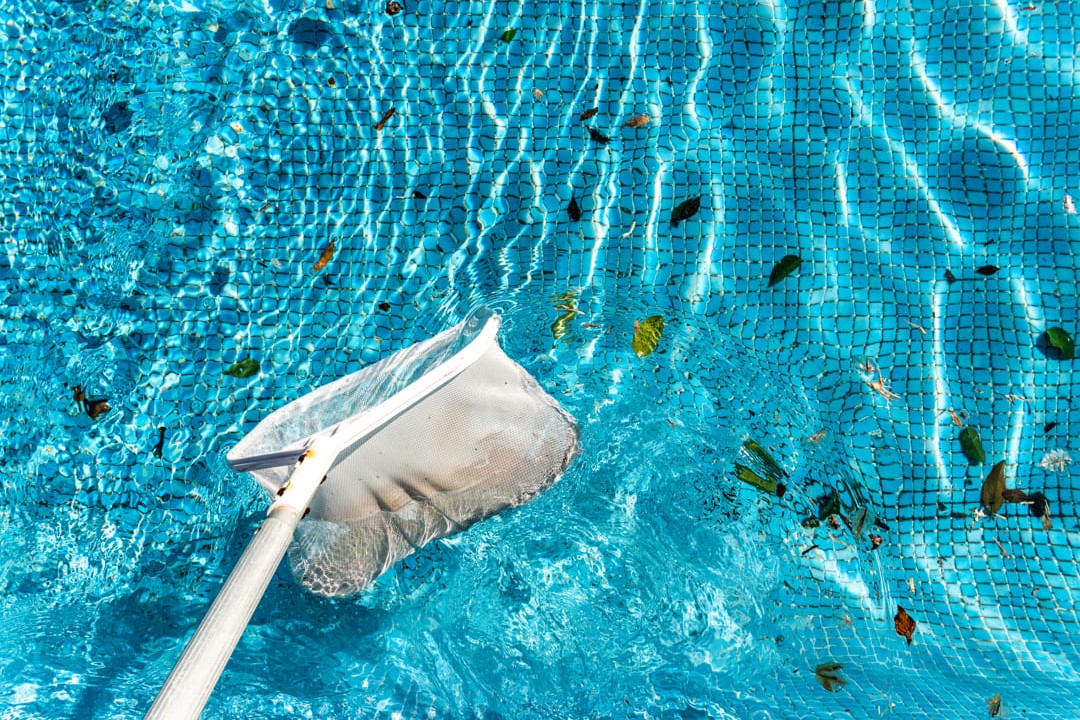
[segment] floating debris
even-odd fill
[[[1076,214],[1077,210],[1073,198],[1069,194],[1065,194],[1063,200],[1063,207],[1065,211],[1069,214]]]
[[[224,374],[233,377],[242,379],[251,377],[259,373],[261,368],[260,363],[249,357],[234,363],[224,370]]]
[[[1075,344],[1073,339],[1069,333],[1060,327],[1051,327],[1046,332],[1046,336],[1049,343],[1060,352],[1061,359],[1069,360],[1074,358],[1075,352]]]
[[[768,286],[772,287],[793,273],[802,264],[802,259],[796,255],[786,255],[774,266],[770,274]]]
[[[991,265],[987,265],[979,268],[975,271],[980,275],[989,276],[993,275],[999,271],[998,267]]]
[[[990,514],[996,514],[1004,502],[1004,492],[1006,488],[1006,482],[1005,471],[1006,465],[1005,461],[1000,461],[994,465],[990,473],[984,482],[981,491],[980,501]]]
[[[1002,701],[1001,694],[997,693],[986,701],[989,717],[994,718],[999,716],[1001,709]]]
[[[159,438],[153,450],[154,457],[162,458],[165,439],[166,429],[165,425],[158,428],[159,434]]]
[[[335,243],[332,239],[322,252],[322,253],[313,267],[313,272],[318,272],[325,268],[332,258],[335,250]]]
[[[500,42],[509,43],[515,38],[518,29],[507,29],[500,35],[499,40]]]
[[[680,203],[673,209],[671,217],[671,225],[676,226],[681,222],[690,218],[696,214],[700,208],[701,196],[689,199]]]
[[[775,494],[778,490],[778,481],[774,478],[764,478],[759,475],[750,468],[744,465],[736,463],[736,474],[739,479],[769,494]]]
[[[1030,495],[1028,499],[1030,503],[1030,512],[1032,516],[1041,519],[1043,529],[1049,531],[1052,527],[1052,523],[1049,510],[1049,504],[1045,495],[1039,491]]]
[[[827,691],[834,692],[846,684],[846,680],[841,676],[839,672],[844,666],[840,663],[831,661],[819,664],[815,668],[815,678]]]
[[[568,291],[555,296],[556,309],[562,311],[551,326],[552,335],[556,341],[560,340],[569,336],[573,320],[581,313],[576,304],[578,293],[574,291]]]
[[[374,128],[376,131],[380,131],[384,128],[386,124],[396,113],[396,109],[390,108],[375,125]]]
[[[818,515],[818,520],[824,520],[840,513],[841,509],[841,504],[838,492],[834,489],[831,494],[822,499]]]
[[[542,99],[544,95],[543,90],[542,92],[539,88],[533,90],[532,94],[535,99]]]
[[[950,270],[946,269],[945,274],[945,278],[947,282],[951,284],[958,279],[952,274]]]
[[[788,473],[781,466],[764,447],[752,439],[747,439],[742,444],[751,456],[758,460],[767,474],[778,480],[779,476],[789,477]]]
[[[1049,472],[1062,473],[1066,473],[1072,462],[1071,457],[1068,452],[1062,449],[1055,449],[1049,451],[1044,455],[1039,464],[1043,469]]]
[[[875,513],[870,509],[863,505],[856,511],[852,525],[852,531],[856,540],[860,540],[865,527],[873,525],[875,518]]]
[[[642,114],[643,115],[638,115],[631,118],[624,123],[624,127],[637,128],[643,127],[649,123],[651,119],[650,116]]]
[[[592,108],[584,111],[580,116],[579,120],[583,122],[597,115],[599,110],[596,108]]]
[[[392,16],[396,15],[404,9],[401,3],[396,0],[389,0],[385,6],[385,11],[387,15]]]
[[[1002,494],[1002,496],[1004,503],[1011,503],[1015,504],[1024,503],[1029,501],[1029,497],[1025,491],[1015,489],[1006,488]]]
[[[878,377],[877,381],[864,380],[868,387],[869,387],[888,401],[901,397],[896,393],[888,389],[880,369],[877,369]]]
[[[883,543],[883,539],[881,536],[873,534],[869,534],[869,538],[871,542],[871,549],[876,549],[880,547]]]
[[[570,220],[575,222],[580,220],[582,216],[581,210],[575,198],[571,197],[570,201],[567,207],[567,210]]]
[[[600,144],[605,145],[610,142],[610,138],[602,133],[594,127],[588,127],[588,129],[591,139],[599,143]]]
[[[411,194],[412,199],[422,200],[427,199],[427,196],[422,192],[418,190],[413,190]]]
[[[970,426],[965,428],[960,432],[959,439],[963,453],[971,464],[982,464],[985,460],[985,453],[982,445],[980,436],[976,428]]]
[[[638,357],[642,358],[652,353],[656,348],[663,331],[665,324],[663,317],[658,315],[634,322],[634,335],[632,341],[632,349]]]
[[[381,301],[377,306],[378,310],[385,312],[390,310],[391,306],[389,302],[385,301]]]
[[[894,617],[894,625],[896,633],[907,640],[908,645],[912,645],[912,640],[916,627],[916,623],[913,619],[903,608],[898,606],[898,610]]]
[[[1056,421],[1052,421],[1044,424],[1043,429],[1044,434],[1049,432],[1058,426],[1059,423]]]
[[[91,399],[86,402],[86,411],[91,419],[96,419],[100,416],[110,411],[111,408],[105,398],[97,398],[95,399]]]

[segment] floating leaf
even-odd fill
[[[1004,501],[1004,494],[1006,487],[1005,469],[1006,465],[1005,461],[1000,461],[994,465],[982,487],[981,494],[981,503],[991,515],[995,513],[1001,508]]]
[[[319,257],[313,268],[313,272],[318,272],[325,268],[332,258],[335,250],[335,242],[331,240]]]
[[[591,139],[601,144],[606,144],[610,141],[610,137],[606,136],[594,127],[588,127],[588,129]]]
[[[736,472],[739,479],[769,494],[773,494],[777,492],[777,481],[773,478],[763,478],[746,466],[736,463]]]
[[[500,34],[499,40],[502,42],[508,43],[512,41],[516,35],[518,29],[509,29]]]
[[[650,121],[650,116],[642,114],[643,115],[638,115],[631,118],[624,123],[624,127],[638,128],[647,125]]]
[[[1045,424],[1043,428],[1043,433],[1048,433],[1060,424],[1056,421],[1052,421]]]
[[[989,715],[992,718],[999,716],[1001,709],[1002,699],[999,692],[986,701]]]
[[[912,644],[912,638],[917,624],[903,608],[898,606],[898,610],[894,617],[894,624],[896,633],[906,639],[909,645]]]
[[[777,479],[781,476],[788,477],[787,473],[768,452],[768,451],[751,438],[743,442],[743,447],[760,462],[767,474]]]
[[[579,221],[582,215],[581,210],[575,198],[571,197],[570,201],[567,208],[567,211],[571,221]]]
[[[393,107],[390,110],[386,111],[380,120],[376,124],[373,128],[377,131],[381,131],[385,126],[388,121],[395,115],[396,111]]]
[[[863,506],[856,511],[852,527],[853,534],[856,539],[860,539],[865,527],[873,525],[875,518],[875,514],[873,510]]]
[[[591,108],[584,111],[580,116],[580,121],[585,121],[593,117],[598,114],[598,108]]]
[[[768,284],[770,287],[778,283],[792,273],[801,265],[802,261],[800,257],[796,255],[786,255],[774,266],[771,272]]]
[[[96,419],[101,415],[107,413],[111,408],[106,399],[102,398],[88,400],[86,403],[86,411],[91,419]]]
[[[987,265],[979,268],[976,271],[979,275],[990,276],[998,272],[999,268],[995,266],[991,265]]]
[[[259,373],[261,367],[259,362],[249,357],[234,363],[225,370],[223,374],[238,378],[249,378]]]
[[[403,6],[396,0],[389,0],[385,6],[385,11],[388,16],[393,16],[399,13],[403,10]]]
[[[671,225],[676,226],[681,222],[688,219],[696,214],[700,208],[700,204],[701,196],[689,199],[680,203],[673,209],[671,217]]]
[[[1069,333],[1060,327],[1052,327],[1047,330],[1046,334],[1050,344],[1059,350],[1063,359],[1073,359],[1075,351],[1075,343]]]
[[[951,284],[958,279],[952,274],[950,270],[946,269],[945,274],[945,278],[947,282]]]
[[[1029,497],[1027,493],[1021,490],[1007,488],[1003,493],[1003,499],[1004,503],[1024,503],[1029,501]]]
[[[162,458],[166,432],[166,426],[161,426],[158,428],[159,432],[159,438],[153,450],[154,457]]]
[[[976,428],[970,426],[963,429],[960,433],[959,438],[962,450],[969,462],[973,464],[979,464],[985,462],[985,453],[982,445],[980,436]]]
[[[642,358],[652,353],[656,348],[664,328],[664,319],[660,316],[652,316],[640,321],[635,321],[634,328],[634,336],[632,342],[632,349],[638,357]]]
[[[823,500],[818,516],[819,520],[824,520],[832,516],[840,513],[841,507],[840,499],[837,491],[834,490],[832,494]]]
[[[420,200],[427,199],[427,196],[422,192],[418,190],[414,190],[411,195],[412,199],[416,199]]]
[[[827,691],[834,692],[846,684],[846,680],[841,676],[839,672],[844,666],[840,663],[831,661],[819,664],[815,668],[815,678]]]
[[[1049,510],[1049,504],[1045,495],[1039,491],[1030,495],[1028,499],[1031,503],[1029,512],[1034,516],[1041,519],[1043,528],[1048,531],[1052,528],[1052,523]]]

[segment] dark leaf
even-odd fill
[[[976,271],[979,275],[990,276],[998,272],[999,268],[995,266],[991,265],[987,265],[979,268]]]
[[[700,208],[701,196],[688,199],[680,203],[673,209],[671,217],[671,225],[676,226],[681,222],[690,218],[696,214]]]
[[[775,494],[780,500],[784,497],[787,491],[787,487],[784,483],[778,482],[776,488]]]
[[[950,283],[955,282],[957,279],[951,272],[950,270],[946,269],[945,274],[945,278],[949,284]]]
[[[664,319],[660,316],[652,316],[640,321],[635,321],[634,328],[634,336],[632,340],[632,349],[638,357],[642,358],[652,353],[656,348],[664,328]]]
[[[318,272],[325,268],[332,258],[335,250],[335,242],[331,240],[323,251],[313,267],[313,272]]]
[[[998,693],[987,700],[987,707],[989,715],[992,718],[998,717],[1001,710],[1002,699],[1000,693]]]
[[[820,527],[820,522],[817,518],[811,517],[812,518],[807,518],[802,521],[801,522],[802,527],[809,529],[814,529]]]
[[[763,478],[746,466],[736,463],[736,472],[739,479],[769,494],[775,494],[777,491],[777,481],[773,478]]]
[[[1060,327],[1052,327],[1045,332],[1051,345],[1060,351],[1062,359],[1073,359],[1075,351],[1075,344],[1070,334]]]
[[[1004,503],[1021,503],[1029,501],[1029,496],[1022,490],[1006,488],[1002,495]]]
[[[834,692],[847,683],[846,680],[841,676],[839,671],[843,668],[843,664],[836,662],[826,662],[815,666],[815,678],[827,691]]]
[[[838,492],[834,490],[833,493],[822,500],[818,516],[819,520],[824,520],[832,516],[840,513],[841,509],[841,505]]]
[[[390,310],[391,306],[389,302],[385,301],[381,301],[377,306],[379,310],[385,312]]]
[[[88,400],[86,403],[86,411],[91,419],[96,419],[100,416],[110,411],[110,407],[106,399],[100,398]]]
[[[800,266],[802,261],[800,257],[796,255],[786,255],[774,266],[771,272],[768,284],[770,287],[778,283],[795,271]]]
[[[1053,421],[1045,424],[1043,428],[1043,433],[1048,433],[1056,427],[1057,427],[1059,423],[1055,421]]]
[[[881,536],[873,534],[869,534],[869,538],[871,542],[872,549],[876,549],[880,547],[883,542],[883,538]]]
[[[86,402],[86,397],[85,392],[81,385],[76,385],[73,389],[73,400],[81,406],[84,406]]]
[[[166,431],[166,427],[160,425],[159,430],[159,438],[153,450],[154,456],[158,458],[162,457]]]
[[[860,539],[864,530],[868,525],[872,525],[875,518],[875,513],[867,507],[863,506],[856,511],[852,525],[852,531],[855,538]]]
[[[981,492],[981,503],[991,515],[995,513],[1001,508],[1004,501],[1004,494],[1006,487],[1005,469],[1006,465],[1005,461],[1000,461],[994,465],[990,473],[984,482]]]
[[[385,11],[388,16],[393,16],[399,13],[404,9],[401,3],[396,0],[389,0],[385,6]]]
[[[983,463],[985,460],[985,454],[978,431],[973,427],[968,426],[960,432],[959,438],[962,450],[964,454],[970,463],[975,464]]]
[[[502,42],[508,43],[512,41],[516,35],[518,29],[508,29],[501,34],[499,40]]]
[[[911,617],[903,608],[898,606],[898,610],[894,617],[894,624],[896,633],[906,639],[909,645],[911,644],[913,635],[916,628],[916,623]]]
[[[238,378],[249,378],[259,373],[260,369],[260,363],[249,357],[232,364],[224,372],[224,374]]]
[[[582,213],[580,208],[575,198],[571,197],[570,201],[567,208],[567,211],[571,221],[578,221],[581,219]]]
[[[580,121],[585,121],[595,116],[598,112],[598,108],[592,108],[584,111],[580,116]]]
[[[589,132],[591,139],[601,144],[606,144],[610,141],[610,137],[605,135],[595,128],[592,127],[588,127]]]
[[[412,193],[412,199],[416,199],[420,200],[427,199],[427,196],[422,192],[418,190],[414,190]]]
[[[381,131],[385,126],[388,121],[395,115],[396,111],[393,107],[390,110],[386,111],[380,120],[376,124],[373,128],[377,131]]]

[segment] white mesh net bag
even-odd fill
[[[580,451],[576,423],[523,368],[506,356],[496,341],[499,316],[483,308],[455,327],[310,393],[269,415],[228,454],[233,469],[250,471],[269,492],[277,494],[298,456],[319,436],[334,440],[338,455],[310,506],[312,512],[299,525],[288,554],[294,574],[308,589],[327,596],[358,593],[393,564],[430,541],[455,533],[504,509],[522,504],[550,486]]]

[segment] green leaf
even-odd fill
[[[787,477],[787,473],[768,452],[768,451],[751,438],[743,442],[743,447],[760,462],[766,473],[774,479],[778,479],[782,476]]]
[[[974,428],[969,426],[962,430],[959,437],[963,453],[971,464],[979,464],[985,462],[985,454],[978,431]]]
[[[671,221],[672,226],[677,226],[679,222],[683,221],[688,219],[697,213],[700,207],[700,203],[701,197],[688,199],[677,205],[672,212]]]
[[[751,469],[743,465],[736,463],[737,478],[769,494],[775,494],[777,487],[777,481],[773,478],[763,478],[756,473]]]
[[[778,283],[796,270],[801,265],[802,261],[800,257],[796,255],[786,255],[774,266],[771,272],[768,284],[770,287]]]
[[[1067,331],[1060,327],[1051,327],[1046,331],[1050,344],[1061,352],[1062,359],[1073,359],[1075,354],[1075,344],[1073,339]]]
[[[260,363],[249,357],[234,363],[225,370],[223,374],[238,378],[248,378],[260,373]]]
[[[1004,501],[1004,494],[1006,486],[1005,469],[1006,463],[1002,461],[994,465],[982,487],[981,494],[981,502],[990,514],[996,513],[1001,507]]]
[[[516,35],[518,29],[509,29],[500,34],[499,40],[502,42],[508,43],[512,41]]]
[[[634,336],[632,342],[632,348],[638,357],[642,358],[652,353],[656,348],[664,328],[664,319],[660,316],[652,316],[634,323]]]

